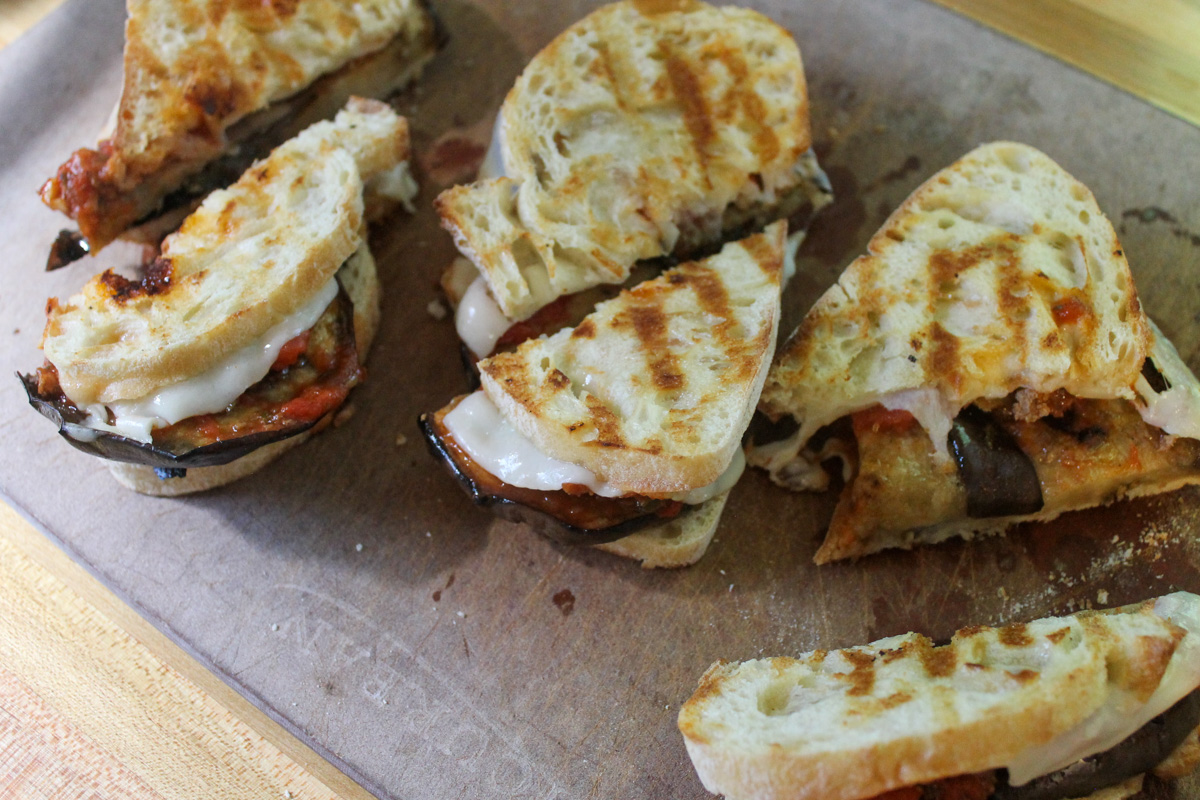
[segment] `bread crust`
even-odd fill
[[[662,524],[641,530],[627,537],[612,542],[595,545],[595,549],[641,562],[643,569],[658,569],[681,568],[696,563],[705,553],[714,536],[729,494],[728,490],[712,498],[686,514]]]
[[[1113,697],[1150,696],[1187,633],[1154,613],[1154,600],[1101,614],[1088,612],[999,628],[969,628],[959,631],[948,646],[936,647],[916,633],[893,637],[863,647],[733,664],[718,661],[705,673],[695,693],[680,710],[678,726],[705,788],[734,800],[742,798],[805,800],[863,800],[894,789],[1001,768],[1021,753],[1074,727]]]

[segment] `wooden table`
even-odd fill
[[[222,798],[265,797],[364,798],[370,795],[233,690],[141,617],[7,506],[0,504],[0,754],[0,800],[40,796],[75,796],[88,787],[103,797]],[[1053,3],[1030,0],[936,0],[1094,73],[1193,123],[1200,124],[1200,9],[1185,0],[1063,0]],[[9,0],[0,6],[0,46],[5,45],[64,0]]]

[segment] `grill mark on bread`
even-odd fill
[[[666,315],[662,308],[656,305],[636,305],[628,311],[630,321],[646,355],[652,381],[655,387],[662,391],[673,391],[682,389],[685,383],[685,376],[682,371],[677,356],[669,350],[669,334]]]
[[[611,448],[626,447],[626,443],[620,433],[621,422],[614,412],[606,406],[597,398],[591,395],[585,395],[585,401],[597,433],[597,439],[592,443],[600,447]]]
[[[779,140],[772,129],[765,122],[768,113],[762,99],[757,92],[753,90],[746,61],[735,50],[722,46],[718,51],[719,60],[723,63],[734,77],[730,92],[742,112],[743,119],[754,126],[753,143],[752,148],[756,156],[764,163],[772,161],[779,155],[781,148]],[[735,116],[733,109],[729,109],[729,117]]]
[[[953,645],[941,647],[934,647],[928,638],[921,637],[919,654],[922,665],[927,673],[933,677],[946,677],[954,673],[957,664],[957,654]]]
[[[169,258],[158,258],[147,268],[141,281],[132,281],[107,269],[99,278],[110,298],[118,304],[125,304],[142,297],[149,297],[164,294],[172,288],[174,276],[173,264]]]
[[[945,330],[940,323],[934,322],[929,325],[927,337],[933,344],[924,365],[926,369],[927,382],[933,385],[947,385],[957,394],[961,388],[962,376],[959,368],[960,364],[959,345],[958,339]]]
[[[998,639],[1002,645],[1013,647],[1029,647],[1034,641],[1027,631],[1027,626],[1021,623],[1017,623],[998,629]]]
[[[589,318],[584,320],[572,331],[571,338],[580,338],[593,339],[596,335],[596,327],[594,322]]]
[[[705,176],[706,185],[711,188],[711,179],[708,174],[709,148],[714,138],[714,133],[712,121],[699,79],[685,60],[673,52],[669,44],[663,42],[661,46],[666,53],[665,66],[672,89],[680,104],[683,113],[685,125],[691,137],[693,146],[701,169]]]
[[[1057,645],[1070,634],[1070,627],[1065,627],[1046,635],[1046,638],[1052,643]]]
[[[852,671],[848,673],[842,673],[837,676],[847,681],[852,685],[846,693],[850,696],[864,696],[870,694],[873,689],[875,680],[874,658],[871,654],[853,650],[843,651],[843,656],[852,666]]]

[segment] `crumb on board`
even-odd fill
[[[445,319],[447,316],[448,312],[446,308],[440,300],[434,299],[427,304],[426,309],[430,316],[439,321]]]
[[[398,433],[395,438],[395,445],[398,447],[404,446],[407,443],[408,439],[406,435],[402,433]]]

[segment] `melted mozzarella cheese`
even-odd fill
[[[455,311],[455,326],[459,337],[477,357],[483,358],[491,354],[499,340],[513,323],[504,314],[490,293],[485,279],[481,276],[475,279],[467,289]]]
[[[1140,375],[1134,389],[1142,403],[1136,406],[1144,421],[1173,435],[1200,439],[1200,385],[1172,344],[1151,321],[1153,336],[1149,357],[1168,384],[1168,388],[1161,393],[1156,393],[1145,378]]]
[[[957,410],[950,406],[938,391],[932,388],[924,388],[895,392],[880,399],[880,405],[889,410],[903,410],[909,412],[929,435],[934,447],[935,460],[945,463],[949,461],[948,438]]]
[[[307,304],[273,327],[259,339],[234,353],[212,368],[189,379],[161,388],[156,392],[138,399],[88,406],[87,428],[114,433],[143,442],[151,442],[153,430],[196,415],[223,411],[247,389],[267,374],[284,344],[313,326],[336,296],[338,291],[336,280],[330,280]],[[85,434],[77,436],[69,431],[74,438],[84,440]],[[114,422],[107,424],[111,412]]]
[[[483,391],[477,391],[464,399],[444,417],[444,424],[449,434],[476,464],[505,483],[518,487],[543,491],[560,491],[566,483],[585,486],[594,494],[605,497],[621,497],[628,492],[600,478],[582,466],[553,458],[539,450],[536,445],[507,422]],[[746,466],[740,448],[725,472],[712,484],[672,495],[671,499],[691,505],[696,505],[732,488]]]
[[[1007,765],[1010,785],[1020,786],[1035,778],[1060,770],[1088,756],[1108,750],[1124,740],[1200,686],[1200,597],[1183,591],[1157,599],[1154,610],[1157,615],[1185,629],[1188,633],[1179,643],[1156,690],[1144,704],[1130,693],[1114,693],[1107,703],[1077,725],[1049,742],[1030,749]]]

